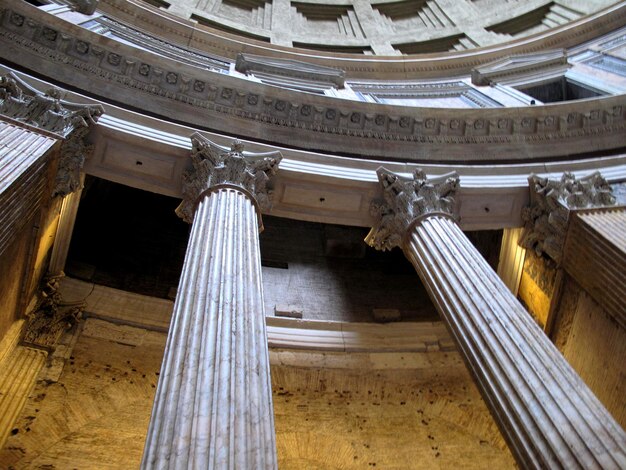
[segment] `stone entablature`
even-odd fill
[[[318,150],[418,161],[422,160],[495,162],[500,159],[521,161],[614,148],[621,145],[626,134],[626,95],[556,105],[521,108],[475,109],[460,111],[454,109],[412,108],[350,101],[281,89],[191,67],[106,38],[56,18],[28,5],[19,4],[12,10],[4,9],[0,33],[1,55],[70,85],[83,87],[86,91],[158,114],[167,110],[167,117],[203,127],[209,123],[215,130]]]
[[[422,57],[418,55],[396,56],[368,56],[284,47],[199,26],[197,22],[184,19],[137,1],[119,0],[106,0],[100,2],[98,9],[109,16],[127,22],[144,31],[175,43],[186,44],[195,49],[234,60],[244,47],[247,53],[306,61],[345,70],[348,78],[370,78],[396,80],[416,77],[429,78],[468,74],[472,68],[498,59],[504,56],[530,53],[546,49],[565,48],[580,44],[623,26],[626,16],[626,5],[619,4],[572,22],[563,27],[555,28],[528,38],[523,38],[500,44],[462,52],[438,53],[434,61],[432,53]]]
[[[245,147],[254,152],[269,152],[278,148],[284,157],[279,174],[275,178],[271,215],[310,221],[359,226],[372,226],[373,219],[369,212],[369,201],[379,193],[376,171],[381,162],[312,152],[248,141]],[[177,198],[181,198],[181,176],[187,165],[191,148],[190,131],[188,127],[132,112],[103,103],[106,111],[89,137],[95,147],[94,153],[86,162],[84,171],[88,174],[137,188]],[[590,172],[599,169],[610,183],[626,180],[626,154],[616,154],[579,160],[571,159],[552,162],[535,161],[522,164],[484,166],[437,163],[419,163],[429,176],[457,170],[463,183],[458,193],[460,224],[463,230],[480,230],[522,226],[521,211],[528,203],[529,192],[527,178],[530,173],[561,174],[565,171]],[[384,166],[394,172],[408,176],[419,165],[385,161]],[[219,134],[203,131],[203,135],[227,149],[231,140]],[[18,75],[42,92],[50,85],[23,74]],[[68,101],[98,103],[66,90]],[[3,73],[8,73],[10,69],[0,66]]]

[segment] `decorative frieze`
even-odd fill
[[[92,91],[101,92],[103,85],[109,91],[112,86],[124,89],[147,110],[158,113],[167,108],[196,124],[204,123],[210,115],[216,128],[225,127],[226,116],[232,117],[238,126],[245,126],[250,137],[281,135],[288,129],[300,135],[305,131],[317,133],[395,142],[394,155],[408,153],[409,144],[418,143],[449,146],[445,154],[437,153],[441,158],[450,159],[461,153],[467,158],[467,144],[488,145],[493,149],[512,145],[533,145],[537,154],[545,153],[547,149],[572,138],[584,148],[583,140],[598,142],[605,134],[607,145],[626,131],[626,100],[616,97],[596,103],[592,110],[588,104],[575,113],[569,104],[554,105],[554,113],[546,117],[533,108],[518,110],[514,116],[506,109],[469,110],[464,116],[442,115],[446,111],[398,107],[384,107],[306,94],[292,95],[287,101],[282,93],[275,93],[272,88],[234,78],[203,71],[155,56],[151,59],[144,51],[125,44],[114,43],[86,30],[64,29],[62,33],[38,20],[5,8],[2,15],[0,41],[10,45],[2,55],[8,59],[14,54],[25,53],[35,59],[49,62],[48,70],[63,69],[63,77],[79,75],[83,85],[86,77],[93,77]],[[339,147],[348,152],[355,150],[347,142]],[[360,152],[368,154],[369,143],[364,142]],[[321,148],[326,148],[328,138],[319,140]],[[180,102],[190,109],[181,111]],[[170,108],[163,100],[173,100]],[[338,143],[333,139],[335,151]]]
[[[598,171],[578,179],[574,174],[567,172],[562,175],[561,180],[553,180],[533,174],[529,177],[530,195],[530,206],[524,209],[522,216],[525,223],[524,231],[520,240],[520,244],[527,249],[533,249],[539,255],[546,255],[558,264],[561,263],[570,210],[581,209],[614,205],[616,201],[612,193],[611,187]]]
[[[404,237],[410,225],[421,217],[435,213],[453,217],[455,213],[455,194],[459,184],[459,177],[455,172],[429,179],[421,169],[415,169],[412,180],[406,180],[382,167],[377,170],[378,178],[383,190],[383,200],[376,200],[372,202],[370,209],[371,214],[378,221],[367,236],[365,240],[369,245],[379,250],[390,250],[395,247],[402,247]]]
[[[256,203],[260,210],[267,210],[271,207],[270,198],[270,192],[267,184],[269,180],[276,172],[282,157],[279,151],[266,153],[244,155],[244,144],[236,139],[229,150],[214,143],[204,137],[200,133],[196,133],[191,137],[193,146],[191,158],[192,168],[183,174],[183,201],[176,211],[179,216],[189,223],[193,220],[194,211],[200,197],[209,191],[213,191],[226,186],[236,186],[246,191]]]

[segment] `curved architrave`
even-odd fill
[[[196,22],[178,17],[140,2],[131,0],[105,0],[100,3],[99,9],[110,16],[125,21],[154,35],[210,53],[234,59],[238,53],[244,51],[254,54],[302,60],[343,69],[349,78],[403,79],[419,76],[425,78],[466,74],[474,67],[508,55],[528,53],[550,48],[564,48],[576,45],[623,26],[626,19],[626,5],[620,3],[588,16],[559,27],[506,43],[459,52],[398,56],[366,56],[350,54],[335,54],[327,52],[278,46],[219,31],[197,26]]]
[[[214,131],[291,146],[375,158],[428,162],[435,161],[493,163],[500,161],[525,161],[620,148],[626,136],[626,94],[550,105],[514,108],[463,109],[417,108],[352,101],[282,89],[189,66],[102,36],[45,13],[27,4],[19,4],[12,10],[5,10],[0,37],[2,56],[66,84],[79,87],[92,94],[197,127],[209,127]],[[45,31],[56,40],[44,40]]]
[[[430,175],[443,174],[456,170],[461,177],[460,204],[460,225],[465,230],[493,229],[522,226],[521,210],[528,202],[528,174],[556,175],[566,171],[585,174],[592,170],[600,170],[609,182],[626,181],[626,154],[551,163],[535,162],[519,164],[485,166],[448,164],[419,164],[392,162],[382,159],[366,160],[272,146],[252,141],[245,141],[246,148],[253,152],[280,151],[284,157],[275,180],[272,209],[268,214],[308,221],[370,227],[373,221],[369,211],[369,201],[378,195],[376,169],[382,165],[395,173],[410,174],[418,165]],[[93,131],[94,155],[85,163],[85,172],[92,175],[144,190],[181,198],[181,176],[187,163],[191,145],[190,137],[196,129],[160,120],[103,103],[105,111]],[[222,145],[229,145],[232,138],[221,134],[204,132],[205,136]],[[77,103],[95,103],[92,99],[68,91],[67,96]],[[32,86],[44,90],[49,84],[26,76]],[[11,70],[1,66],[0,70]]]

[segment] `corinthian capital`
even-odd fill
[[[280,151],[253,154],[248,152],[244,152],[244,144],[237,140],[232,143],[230,150],[216,144],[196,132],[191,138],[193,147],[191,158],[192,168],[183,174],[183,200],[176,211],[178,216],[191,223],[196,205],[200,197],[208,191],[224,186],[236,186],[244,190],[254,199],[260,210],[266,210],[271,206],[267,184],[269,180],[276,172],[282,157]]]
[[[55,184],[53,190],[53,196],[64,196],[74,191],[80,187],[80,174],[85,160],[89,155],[92,149],[85,139],[90,130],[96,123],[104,110],[101,105],[85,105],[61,100],[62,91],[56,88],[52,88],[43,93],[33,88],[10,72],[8,76],[0,76],[0,114],[38,129],[55,134],[64,142],[61,147]]]
[[[86,128],[96,123],[103,110],[101,105],[85,105],[61,100],[62,92],[58,88],[52,88],[42,93],[21,80],[14,74],[10,73],[6,76],[0,76],[0,114],[29,125],[56,134],[65,138],[77,129]]]
[[[415,169],[412,179],[406,180],[382,167],[377,170],[378,178],[383,190],[383,199],[373,201],[370,208],[372,216],[377,217],[378,221],[367,236],[365,240],[369,245],[379,250],[389,250],[397,246],[401,246],[404,236],[412,223],[421,217],[438,214],[443,214],[453,217],[455,209],[455,193],[459,185],[459,177],[455,172],[429,179],[421,169]]]
[[[567,172],[562,175],[561,180],[553,180],[533,174],[528,178],[530,190],[530,206],[523,210],[522,216],[525,226],[519,244],[528,249],[534,249],[538,255],[546,254],[559,265],[561,260],[569,216],[571,210],[615,205],[616,200],[612,193],[611,187],[598,171],[584,177],[577,178],[571,173]]]

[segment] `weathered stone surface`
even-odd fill
[[[617,469],[626,463],[626,434],[534,322],[448,214],[431,213],[414,223],[403,223],[408,232],[402,248],[422,279],[474,376],[475,380],[519,465],[524,468],[561,467],[586,467],[593,465]],[[382,180],[384,195],[397,195],[400,220],[406,220],[407,206],[414,205],[420,196],[403,190],[390,193]],[[395,213],[386,213],[388,219],[396,217]]]
[[[565,172],[559,180],[553,180],[535,175],[529,176],[530,196],[530,207],[525,209],[522,214],[525,224],[524,232],[521,237],[520,244],[528,249],[533,249],[540,255],[544,254],[548,256],[558,264],[561,263],[570,210],[614,205],[616,200],[612,193],[611,187],[606,180],[598,171],[578,179],[573,173]]]
[[[358,353],[327,355],[317,360],[302,351],[301,366],[272,363],[272,374],[279,469],[289,470],[338,468],[356,470],[371,468],[425,470],[436,468],[487,468],[512,469],[516,466],[505,443],[457,353],[437,354],[427,353],[413,354],[407,353],[370,355]]]
[[[371,205],[371,213],[376,218],[377,222],[365,239],[366,243],[379,250],[389,250],[395,247],[401,247],[407,230],[418,218],[433,214],[445,214],[451,217],[455,214],[455,193],[459,183],[459,178],[457,174],[453,173],[434,178],[428,179],[425,173],[419,168],[414,171],[412,180],[406,180],[382,167],[377,170],[378,178],[383,191],[384,202],[373,201]]]
[[[623,379],[626,373],[626,330],[621,326],[616,324],[612,316],[577,284],[575,280],[568,276],[565,280],[562,296],[557,313],[552,335],[555,343],[564,356],[589,387],[603,403],[615,419],[622,427],[626,427],[626,409],[625,405],[626,383]]]
[[[81,334],[56,383],[38,381],[14,427],[17,431],[10,436],[5,447],[0,450],[2,466],[18,468],[91,468],[106,469],[137,468],[139,464],[157,381],[165,340],[164,334],[87,318]]]
[[[267,199],[266,184],[280,160],[280,154],[252,159],[244,157],[242,144],[235,141],[230,152],[219,151],[196,133],[194,137],[193,170],[185,176],[185,199],[178,213],[193,224],[180,282],[141,468],[160,468],[166,464],[171,468],[239,468],[276,469],[276,455],[269,364],[262,289],[260,252],[258,239],[260,214],[256,211],[254,197]]]
[[[192,223],[195,207],[199,202],[199,198],[212,189],[230,185],[242,188],[255,202],[261,210],[267,210],[271,206],[267,183],[275,173],[282,158],[280,152],[272,152],[268,154],[244,155],[244,145],[239,141],[233,142],[230,151],[208,140],[197,132],[192,137],[192,169],[183,174],[183,201],[177,210],[177,214],[187,222]]]
[[[448,467],[483,468],[485,462],[496,468],[514,468],[513,460],[457,352],[422,353],[336,354],[276,350],[271,352],[278,458],[281,469],[334,468],[361,469],[370,462],[377,462],[376,468],[404,468],[429,469],[438,464]],[[35,468],[46,465],[58,468],[105,469],[136,468],[139,464],[165,341],[163,333],[88,318],[57,383],[37,383],[14,427],[17,431],[0,451],[2,465],[18,468]]]
[[[35,380],[46,359],[46,352],[21,346],[17,346],[0,364],[0,449],[4,446],[7,437],[14,432],[14,424],[35,384]],[[0,453],[0,463],[4,461]]]

